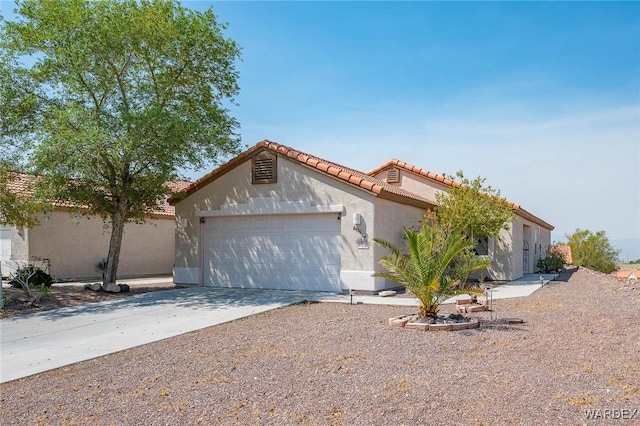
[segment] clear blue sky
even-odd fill
[[[239,65],[241,92],[231,113],[240,121],[243,143],[250,147],[262,139],[269,139],[365,172],[393,157],[435,172],[452,174],[462,169],[468,177],[483,176],[507,198],[556,226],[552,239],[558,241],[577,228],[605,231],[614,243],[625,238],[623,257],[640,258],[640,2],[299,2],[191,1],[182,4],[198,10],[212,6],[221,21],[230,24],[225,33],[244,47]],[[201,170],[189,176],[196,179],[209,170]]]
[[[640,259],[640,3],[606,2],[529,2],[525,3],[481,2],[185,2],[185,6],[202,9],[211,3],[220,20],[229,24],[226,34],[243,46],[243,62],[239,63],[241,93],[232,111],[239,121],[244,144],[250,145],[267,138],[365,172],[393,157],[435,172],[452,174],[462,169],[468,177],[483,176],[507,198],[556,226],[552,239],[559,240],[577,228],[606,231],[611,240],[636,239],[625,251]]]

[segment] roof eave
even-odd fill
[[[425,200],[415,199],[407,197],[384,190],[379,191],[376,195],[380,198],[388,200],[402,204],[425,209],[431,209],[437,206],[436,205]]]
[[[556,228],[554,226],[541,219],[522,208],[523,207],[514,208],[514,213],[521,217],[537,224],[551,231],[552,231]]]
[[[173,196],[169,197],[167,201],[170,205],[174,206],[185,199],[190,195],[227,173],[239,166],[244,160],[252,155],[257,151],[264,148],[269,148],[270,141],[264,140],[213,170],[199,179],[192,183],[189,187]]]

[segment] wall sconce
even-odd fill
[[[357,231],[357,232],[361,233],[361,229],[360,228],[362,220],[361,214],[357,213],[354,213],[353,216],[353,230]]]
[[[186,228],[188,225],[188,219],[186,218],[182,218],[180,222],[180,223],[182,227],[182,228]]]

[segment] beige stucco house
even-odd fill
[[[495,280],[513,280],[521,277],[525,274],[535,272],[537,262],[544,254],[551,243],[551,232],[554,227],[516,204],[512,203],[514,216],[508,230],[502,230],[498,238],[491,238],[479,244],[478,248],[485,251],[479,254],[487,255],[491,258],[492,266],[487,272],[488,278]],[[401,161],[393,159],[371,171],[368,174],[400,188],[416,193],[433,203],[436,203],[436,193],[445,192],[453,186],[460,186],[458,182]]]
[[[342,166],[270,141],[263,141],[203,177],[187,188],[182,197],[172,198],[168,201],[175,206],[176,228],[174,282],[178,284],[250,288],[296,289],[327,291],[363,290],[377,291],[397,285],[371,275],[380,269],[379,260],[389,253],[372,242],[373,237],[389,241],[401,247],[403,227],[418,225],[428,210],[436,205],[434,192],[446,189],[451,182],[427,177],[412,169],[384,165],[368,174]],[[522,260],[524,240],[533,248],[534,241],[544,246],[549,244],[551,226],[529,214],[518,206],[514,206],[515,220],[511,230],[496,242],[492,242],[490,255],[496,258],[494,277],[498,279],[510,279],[520,277],[525,269]],[[532,255],[527,272],[535,259]]]
[[[101,277],[101,271],[98,265],[107,255],[109,246],[110,228],[106,228],[102,218],[72,215],[68,207],[58,202],[53,211],[38,216],[39,225],[32,229],[9,227],[0,227],[0,258],[3,276],[14,269],[15,265],[30,261],[46,270],[57,279],[92,279]],[[118,277],[126,277],[165,274],[172,274],[175,249],[175,219],[173,207],[166,203],[157,209],[153,216],[143,224],[130,223],[125,226],[118,271]],[[28,175],[21,175],[9,185],[11,190],[19,192],[27,191]],[[176,189],[185,189],[191,182],[175,182]]]

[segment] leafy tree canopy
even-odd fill
[[[617,257],[621,250],[617,250],[612,247],[604,231],[598,231],[594,233],[589,230],[576,229],[574,233],[565,235],[571,248],[573,264],[577,266],[583,266],[588,268],[594,270],[609,274],[617,269],[616,263]]]
[[[8,165],[4,162],[0,162],[0,225],[9,226],[25,227],[30,228],[36,226],[38,222],[35,215],[43,206],[30,198],[11,190],[10,184],[16,177],[16,172],[10,169]]]
[[[24,153],[28,150],[31,140],[15,136],[28,134],[30,129],[36,127],[40,116],[36,97],[26,89],[30,86],[23,70],[18,67],[16,62],[4,51],[0,55],[0,111],[0,133],[2,137],[0,147],[0,225],[9,225],[21,227],[33,227],[38,223],[32,214],[38,209],[31,200],[25,196],[10,190],[10,185],[17,177],[16,170],[23,166]]]
[[[436,209],[438,223],[446,230],[464,229],[466,233],[476,238],[489,237],[497,237],[502,229],[508,230],[513,217],[513,207],[505,198],[501,197],[499,190],[485,184],[486,179],[478,177],[472,180],[466,179],[460,170],[456,175],[461,185],[451,187],[449,191],[436,194],[438,205]]]
[[[112,224],[112,233],[105,283],[114,283],[124,224],[131,221],[140,221],[153,211],[167,193],[166,182],[179,177],[179,170],[186,167],[200,168],[208,161],[217,162],[221,156],[238,153],[240,146],[236,121],[225,107],[238,92],[236,64],[240,49],[235,42],[223,36],[224,25],[218,23],[212,10],[195,12],[182,7],[174,0],[108,0],[95,2],[86,0],[25,0],[19,2],[16,10],[19,20],[0,22],[0,60],[15,88],[11,100],[5,95],[0,99],[1,115],[9,117],[2,129],[3,145],[30,146],[29,170],[41,174],[40,189],[47,198],[64,200],[86,208],[85,214],[98,215]],[[10,110],[12,104],[20,106],[15,113]]]

